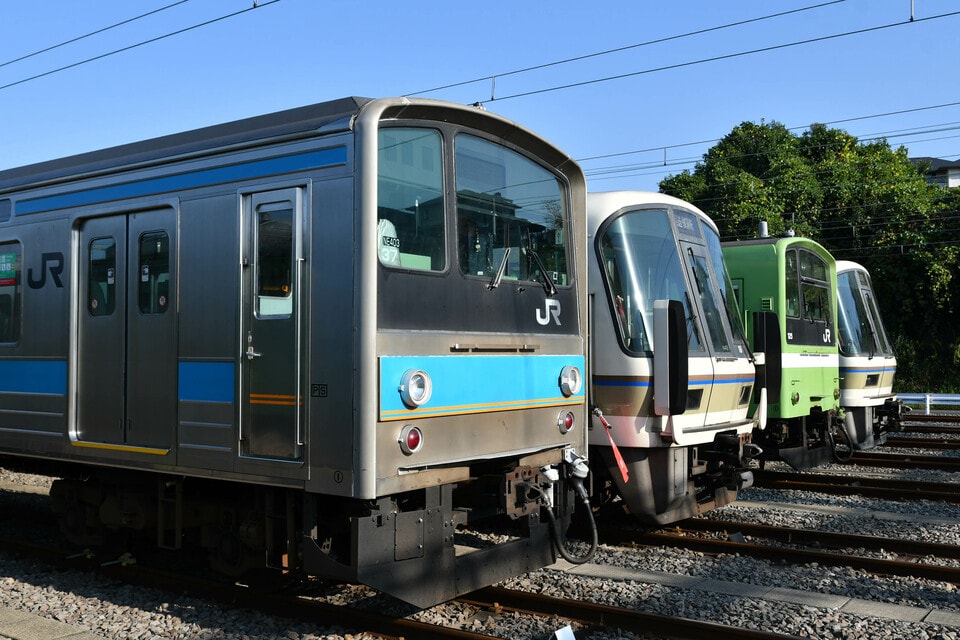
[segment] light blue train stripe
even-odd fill
[[[380,358],[380,420],[398,420],[416,416],[422,417],[467,414],[550,406],[563,406],[582,403],[585,396],[585,382],[579,393],[569,398],[563,396],[559,386],[560,373],[565,365],[577,366],[584,373],[584,357],[580,355],[452,355],[448,356],[385,356]],[[425,371],[430,375],[433,385],[432,396],[426,404],[416,409],[410,409],[403,404],[399,390],[403,373],[411,368]]]

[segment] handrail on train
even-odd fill
[[[932,406],[944,405],[949,406],[956,406],[960,405],[960,394],[906,393],[897,393],[897,398],[907,405],[921,405],[925,407],[925,414],[930,414]]]

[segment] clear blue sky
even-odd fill
[[[691,167],[710,145],[742,121],[777,121],[800,132],[814,122],[824,122],[864,139],[881,135],[915,155],[960,160],[960,85],[958,81],[960,6],[953,0],[782,0],[599,1],[361,2],[306,0],[245,0],[98,0],[92,3],[60,0],[7,1],[2,4],[3,36],[0,40],[0,169],[8,168],[349,95],[373,97],[414,94],[466,103],[482,101],[488,109],[534,129],[583,163],[592,190],[634,188],[655,190],[662,177]],[[19,61],[13,60],[170,5],[155,14]],[[70,68],[59,69],[183,30],[187,31]],[[756,19],[809,7],[818,7],[768,19]],[[431,91],[473,79],[477,82]]]

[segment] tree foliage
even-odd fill
[[[838,258],[859,262],[870,271],[883,318],[898,351],[898,388],[903,391],[960,392],[960,335],[957,330],[960,301],[960,191],[927,183],[921,169],[911,162],[904,147],[893,149],[886,140],[861,141],[847,132],[816,123],[798,136],[777,122],[741,123],[707,152],[693,170],[669,177],[660,182],[660,191],[693,202],[715,220],[724,240],[755,238],[760,221],[766,222],[772,236],[790,231],[816,239]]]

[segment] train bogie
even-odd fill
[[[423,606],[553,561],[556,536],[543,514],[554,515],[561,529],[569,520],[586,453],[585,364],[585,187],[579,167],[549,143],[514,123],[477,109],[428,100],[349,98],[0,173],[0,455],[62,478],[53,493],[66,530],[78,541],[126,530],[150,530],[165,547],[191,540],[217,552],[218,564],[243,570],[257,556],[279,566],[368,584]],[[481,514],[497,517],[517,534],[511,543],[463,554],[455,531]]]
[[[665,524],[734,500],[739,489],[753,481],[748,466],[753,418],[747,414],[754,383],[754,364],[745,343],[730,284],[724,269],[716,226],[691,204],[662,194],[639,192],[591,193],[588,197],[588,229],[590,244],[591,356],[591,403],[597,408],[589,440],[598,483],[607,486],[634,516],[649,523]]]

